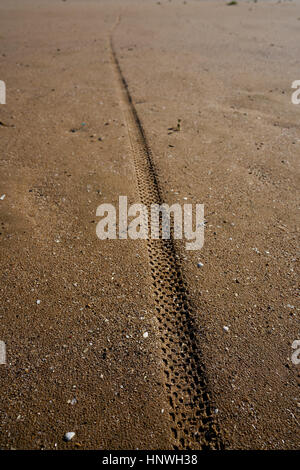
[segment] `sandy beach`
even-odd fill
[[[1,226],[0,339],[6,347],[6,362],[0,365],[0,449],[299,449],[300,365],[292,345],[300,336],[298,289],[300,106],[292,103],[292,83],[299,79],[300,1],[238,1],[236,5],[222,0],[27,0],[0,0],[0,79],[6,84],[6,104],[0,104],[0,222]],[[186,240],[99,239],[96,234],[98,205],[111,204],[118,208],[119,196],[127,196],[128,204],[204,204],[204,246],[198,250],[186,250]],[[68,432],[76,433],[67,441]]]

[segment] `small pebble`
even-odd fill
[[[146,338],[144,339],[148,338],[148,332],[144,332],[143,334],[143,338]]]
[[[229,331],[229,327],[227,326],[223,326],[223,330],[227,332]]]
[[[0,200],[4,200],[4,199],[6,196],[4,193],[0,198]]]
[[[42,301],[38,299],[36,302],[38,306],[41,302]]]
[[[67,441],[67,442],[72,440],[75,435],[75,432],[67,432],[64,436],[64,440]]]
[[[200,262],[198,262],[197,265],[198,268],[200,268],[204,266],[204,264]]]

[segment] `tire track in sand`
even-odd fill
[[[206,376],[200,352],[194,333],[193,317],[188,297],[187,289],[182,277],[179,259],[174,246],[173,240],[152,240],[148,239],[147,245],[159,331],[166,391],[169,403],[170,422],[174,449],[219,449],[223,447],[220,433],[208,391]],[[162,204],[162,197],[151,153],[144,130],[138,115],[114,48],[112,33],[109,39],[109,47],[111,62],[115,75],[118,95],[129,137],[136,175],[138,190],[141,202],[149,208],[152,203]],[[119,18],[114,28],[120,23]]]

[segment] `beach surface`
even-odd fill
[[[2,449],[299,449],[300,367],[292,359],[294,340],[300,340],[298,284],[300,107],[291,102],[293,81],[299,80],[300,2],[240,1],[234,6],[222,1],[82,0],[0,0],[0,79],[6,83],[6,104],[0,105],[0,217],[1,230],[0,339],[6,346],[6,364],[0,364],[0,445]],[[205,234],[202,250],[186,250],[186,239],[156,244],[146,240],[117,239],[99,240],[96,233],[98,205],[108,203],[118,208],[119,196],[127,196],[129,204],[154,202],[204,204]],[[63,439],[67,431],[76,433],[70,442]]]

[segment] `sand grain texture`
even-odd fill
[[[229,8],[224,1],[85,1],[0,1],[0,79],[7,83],[7,105],[0,105],[0,147],[1,151],[0,192],[6,196],[0,201],[1,284],[0,339],[6,342],[8,364],[0,366],[0,444],[2,449],[156,449],[220,447],[244,449],[294,449],[299,447],[299,367],[291,363],[292,342],[299,337],[299,305],[296,300],[299,187],[299,107],[291,104],[291,82],[300,78],[297,59],[300,30],[300,2],[241,2]],[[129,203],[157,201],[205,203],[205,245],[200,252],[186,252],[184,240],[169,243],[126,240],[99,241],[96,236],[96,207],[103,202],[117,204],[119,195],[127,195]],[[70,442],[62,440],[67,431],[77,433]],[[168,131],[181,119],[180,132]]]

